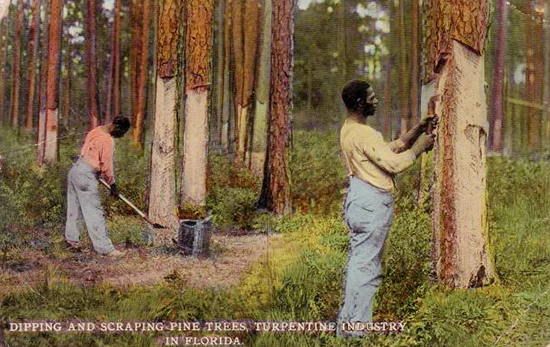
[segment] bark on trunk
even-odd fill
[[[186,50],[186,96],[184,130],[184,139],[181,188],[180,199],[182,206],[190,206],[203,217],[205,213],[207,157],[208,143],[208,116],[209,74],[209,58],[211,53],[212,39],[213,0],[187,0],[186,11],[187,15]]]
[[[231,41],[232,33],[231,35],[232,25],[232,4],[233,0],[227,0],[225,5],[224,32],[224,51],[223,72],[224,76],[223,81],[223,99],[222,114],[221,137],[221,145],[224,153],[228,154],[230,145],[229,132],[230,119],[232,118],[233,112],[230,101],[231,95],[231,90],[230,85],[232,77],[231,70]]]
[[[495,45],[495,50],[493,60],[493,73],[491,105],[491,114],[490,135],[489,147],[491,150],[501,152],[503,148],[503,136],[504,102],[503,98],[504,94],[504,83],[505,63],[504,56],[506,49],[506,42],[508,7],[505,0],[497,0],[496,18],[495,22],[498,27]]]
[[[40,0],[33,0],[32,5],[32,18],[33,18],[29,34],[29,51],[31,55],[29,59],[28,82],[28,93],[27,97],[28,103],[26,118],[26,129],[31,132],[33,128],[34,108],[35,104],[36,74],[38,54],[39,24],[40,11],[39,13]]]
[[[268,118],[269,96],[270,74],[271,38],[272,14],[272,0],[264,0],[263,15],[263,28],[258,69],[258,75],[256,89],[256,98],[254,120],[253,127],[252,144],[251,163],[250,168],[253,174],[261,177],[264,167],[266,152],[267,122]]]
[[[419,0],[412,0],[411,27],[411,48],[410,71],[410,116],[408,124],[415,124],[419,119],[419,85],[420,81],[419,60],[420,47],[419,36],[419,18],[420,14],[419,7]]]
[[[62,117],[64,129],[69,129],[70,100],[71,94],[71,85],[72,63],[72,55],[70,42],[71,38],[70,33],[67,40],[68,46],[66,52],[66,59],[65,64],[66,74],[64,75],[63,88],[62,86],[63,98]]]
[[[150,184],[148,203],[149,218],[154,222],[167,226],[171,229],[170,235],[175,235],[178,229],[178,220],[176,214],[176,179],[175,166],[177,149],[176,148],[177,121],[176,108],[176,74],[180,18],[178,9],[182,6],[183,0],[164,0],[159,4],[158,17],[157,60],[157,67],[154,130],[151,157]],[[166,243],[167,238],[158,233],[157,238],[158,243]]]
[[[17,20],[15,26],[13,49],[13,72],[11,100],[11,121],[13,127],[18,127],[19,123],[19,108],[20,100],[19,96],[20,92],[20,76],[21,74],[20,69],[21,37],[22,25],[24,13],[23,8],[24,0],[18,0],[18,7]]]
[[[111,48],[109,60],[109,65],[106,98],[104,117],[105,123],[109,123],[112,120],[113,116],[117,116],[120,111],[120,106],[118,106],[118,110],[115,111],[117,101],[114,94],[118,94],[118,103],[120,103],[120,59],[120,50],[119,46],[120,38],[119,39],[120,31],[120,14],[121,0],[116,0],[114,7],[114,11],[111,42]],[[118,87],[118,92],[116,91]]]
[[[425,62],[426,82],[435,84],[434,91],[442,96],[442,102],[436,111],[440,116],[434,156],[435,168],[433,221],[434,225],[434,261],[438,279],[449,287],[478,287],[491,282],[496,276],[488,244],[486,170],[486,142],[488,127],[484,83],[484,65],[483,50],[488,19],[488,1],[472,2],[440,2],[436,0],[427,0],[426,5]],[[443,27],[441,23],[450,23]]]
[[[63,0],[51,0],[50,19],[50,26],[49,49],[47,79],[47,88],[46,92],[47,96],[46,125],[45,147],[44,162],[54,162],[57,158],[58,117],[59,80],[59,75],[61,59],[61,42],[62,14]]]
[[[96,0],[87,0],[86,25],[86,49],[87,71],[88,108],[90,120],[90,129],[96,127],[99,123],[100,116],[99,111],[98,86],[97,75],[96,39]]]
[[[131,0],[131,18],[132,28],[131,43],[129,63],[130,65],[130,93],[132,121],[135,127],[135,118],[137,111],[139,64],[141,52],[141,36],[142,32],[141,28],[142,18],[142,6],[143,0]]]
[[[407,42],[405,37],[404,8],[404,0],[399,0],[398,11],[398,30],[400,46],[399,53],[399,62],[401,74],[400,79],[400,110],[399,108],[401,122],[400,125],[400,133],[402,134],[406,133],[409,128],[409,99],[410,95],[407,89],[409,85],[408,79],[409,73],[409,69],[407,65]]]
[[[6,85],[6,70],[7,48],[7,37],[6,33],[7,23],[7,19],[3,19],[0,23],[0,125],[2,125],[4,121],[4,117]]]
[[[243,117],[242,113],[244,93],[244,64],[243,21],[243,2],[239,0],[234,0],[232,8],[232,17],[233,23],[232,27],[233,37],[234,78],[235,88],[235,140],[234,147],[235,145],[234,161],[235,165],[239,166],[243,164],[245,147],[244,143],[246,135],[246,129],[241,124]]]
[[[139,65],[137,97],[137,109],[134,126],[133,137],[134,146],[140,146],[143,139],[143,127],[145,116],[147,96],[147,82],[149,53],[148,49],[149,43],[150,13],[150,0],[143,0],[143,7],[142,17],[143,21],[142,26],[141,41],[140,45],[141,49]]]
[[[37,135],[36,163],[41,167],[44,163],[45,148],[46,128],[47,90],[47,76],[48,62],[49,40],[50,31],[49,30],[49,2],[44,2],[44,17],[41,44],[40,71],[39,98],[39,113]]]
[[[289,165],[289,149],[291,132],[290,119],[292,104],[292,67],[293,47],[292,43],[293,31],[293,20],[294,0],[281,0],[273,3],[272,32],[271,77],[270,95],[271,95],[267,153],[261,194],[259,200],[259,206],[277,214],[285,214],[291,212]]]

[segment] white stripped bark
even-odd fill
[[[258,70],[258,75],[256,87],[256,95],[255,110],[253,122],[252,149],[250,163],[250,168],[253,174],[260,176],[263,174],[266,153],[267,133],[267,125],[269,102],[270,74],[271,40],[272,5],[271,0],[264,0],[263,24],[263,28]]]
[[[442,116],[438,131],[438,137],[435,156],[434,209],[434,225],[436,270],[439,278],[445,279],[446,284],[452,287],[477,287],[487,283],[494,279],[494,266],[488,252],[487,196],[486,191],[486,145],[488,128],[485,91],[484,86],[484,57],[458,41],[453,41],[450,59],[439,78],[439,94],[443,96],[443,111],[437,112]]]

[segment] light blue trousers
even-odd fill
[[[337,335],[345,337],[363,335],[363,333],[348,333],[342,330],[342,324],[350,322],[372,322],[372,309],[373,299],[381,278],[381,259],[387,234],[392,222],[394,209],[394,199],[390,192],[379,189],[355,177],[352,177],[344,205],[344,219],[349,227],[350,235],[350,242],[343,300],[343,304],[339,313]]]
[[[67,218],[65,230],[65,237],[67,241],[80,243],[80,233],[77,226],[78,219],[83,218],[95,250],[99,253],[106,254],[115,249],[110,239],[106,228],[104,214],[98,189],[98,183],[95,170],[88,163],[78,160],[69,171],[68,176],[67,199]]]

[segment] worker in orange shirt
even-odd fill
[[[118,193],[114,175],[114,139],[123,137],[130,127],[130,121],[125,117],[118,116],[114,118],[112,122],[106,125],[96,127],[87,134],[78,161],[73,165],[68,174],[67,205],[67,218],[65,230],[65,237],[69,246],[77,249],[80,248],[80,233],[77,227],[77,220],[83,216],[94,249],[99,253],[114,257],[119,257],[125,254],[115,249],[110,239],[106,228],[105,219],[98,188],[98,177],[102,178],[111,185],[110,195],[118,198]]]

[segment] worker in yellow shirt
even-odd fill
[[[362,336],[366,331],[349,331],[347,323],[372,322],[372,302],[381,278],[381,258],[386,236],[392,222],[394,200],[391,193],[395,189],[394,176],[411,166],[416,158],[433,147],[435,135],[425,133],[430,125],[435,125],[437,118],[432,114],[424,118],[401,138],[389,143],[384,142],[381,134],[365,123],[367,118],[374,115],[378,102],[375,92],[366,81],[355,80],[348,83],[342,91],[342,98],[347,110],[347,117],[340,131],[340,145],[349,175],[349,185],[343,209],[344,217],[350,231],[350,242],[343,301],[338,317],[337,335],[343,337]]]

